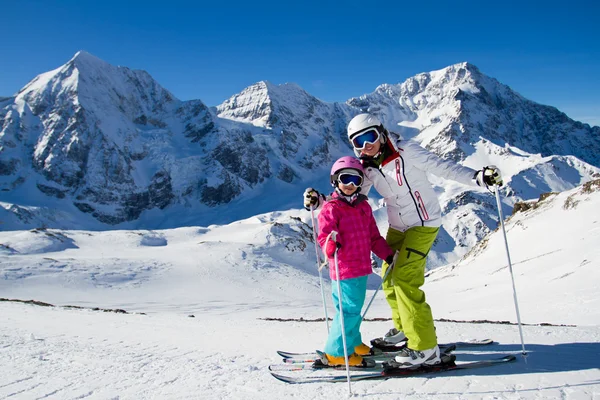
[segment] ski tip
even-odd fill
[[[288,377],[272,372],[269,373],[276,379],[280,381],[286,383],[291,384],[298,383]]]
[[[285,358],[293,358],[293,354],[289,352],[278,350],[277,349],[277,354],[282,357]]]
[[[496,344],[499,342],[495,342],[493,339],[489,338],[485,338],[487,339],[469,339],[462,341],[458,341],[454,342],[455,344],[464,345],[487,345]]]
[[[275,378],[281,381],[282,381],[286,382],[287,381],[283,379],[282,380],[283,376],[273,372],[270,372],[271,375]]]
[[[488,345],[498,343],[491,339],[492,338],[489,338],[485,339],[474,339],[466,341],[466,343],[469,343],[483,345]]]

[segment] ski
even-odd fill
[[[457,348],[463,347],[476,346],[481,346],[490,345],[495,343],[493,339],[488,338],[486,339],[472,339],[464,341],[461,341],[451,342],[457,346]]]
[[[396,345],[386,344],[383,338],[377,338],[370,341],[373,347],[385,352],[389,352],[398,351],[402,348],[406,346],[406,340]],[[489,345],[494,343],[493,339],[470,339],[472,340],[452,342],[453,344],[460,348],[466,347],[477,346],[482,346]],[[445,345],[441,344],[440,348]]]
[[[277,351],[278,354],[283,357],[285,363],[300,363],[313,362],[318,359],[316,352],[312,352],[298,353],[282,351]],[[456,348],[463,348],[471,346],[478,346],[489,345],[495,342],[491,339],[475,339],[470,341],[463,341],[441,344],[439,344],[440,350],[444,353],[446,348],[453,346]],[[400,346],[391,346],[386,350],[379,349],[383,353],[364,357],[377,360],[380,359],[386,359],[394,356],[404,348],[405,344]]]
[[[500,358],[482,360],[457,364],[453,362],[449,363],[432,366],[422,366],[416,369],[398,368],[386,369],[382,371],[351,375],[350,381],[375,380],[386,380],[392,378],[398,378],[416,376],[458,370],[474,369],[493,366],[516,361],[515,355],[508,355]],[[286,376],[271,372],[273,377],[283,382],[292,384],[313,383],[330,383],[343,382],[347,381],[347,375],[327,376]]]
[[[312,371],[324,369],[329,370],[345,370],[345,366],[339,366],[331,367],[323,364],[307,363],[287,364],[273,364],[268,367],[269,371],[275,372],[292,371]],[[371,367],[350,367],[349,369],[352,371],[379,371],[383,370],[383,364],[379,363]]]
[[[322,369],[345,370],[345,366],[329,366],[322,363],[320,358],[313,361],[297,362],[289,362],[290,359],[284,359],[284,364],[273,364],[269,366],[269,370],[274,372],[287,371],[319,370]],[[380,371],[384,368],[382,362],[390,362],[398,352],[393,353],[385,353],[373,356],[363,356],[364,359],[373,364],[371,366],[351,367],[350,370],[355,371]],[[443,362],[449,362],[453,360],[451,353],[457,348],[452,344],[442,349],[440,356]]]

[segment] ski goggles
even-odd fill
[[[351,140],[352,144],[355,149],[360,150],[364,149],[367,144],[374,144],[380,139],[380,134],[378,130],[374,128],[371,128],[355,136]]]
[[[362,185],[363,179],[360,175],[356,175],[348,173],[343,173],[338,176],[338,181],[340,184],[347,185],[354,185],[355,187],[359,187]]]

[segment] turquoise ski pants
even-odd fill
[[[367,281],[368,275],[363,277],[341,280],[340,283],[342,294],[341,298],[348,355],[354,353],[354,348],[362,343],[360,328],[362,320],[361,315],[361,311],[365,300],[366,294]],[[332,298],[336,311],[325,347],[324,352],[332,356],[340,357],[344,355],[344,351],[342,335],[341,318],[339,310],[339,305],[340,297],[338,291],[337,281],[332,281]]]

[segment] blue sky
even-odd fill
[[[413,2],[409,5],[399,1],[301,1],[237,2],[105,0],[49,1],[7,1],[1,3],[0,24],[4,37],[0,43],[0,96],[12,95],[36,75],[64,64],[79,50],[84,50],[110,63],[148,71],[158,82],[182,100],[200,99],[210,106],[216,105],[255,82],[266,80],[276,84],[294,82],[324,101],[340,101],[371,92],[381,83],[398,83],[418,73],[439,69],[455,63],[467,61],[479,67],[482,72],[499,80],[531,100],[557,107],[573,118],[600,126],[600,33],[597,27],[600,8],[597,1],[442,1]]]

